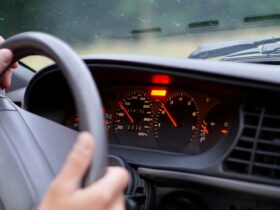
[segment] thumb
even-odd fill
[[[93,137],[88,133],[84,132],[79,135],[79,136],[72,150],[68,156],[64,166],[61,171],[58,175],[54,182],[54,184],[56,183],[66,190],[72,190],[76,188],[78,183],[80,182],[88,168],[90,164],[92,158],[93,152]]]

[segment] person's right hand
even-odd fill
[[[91,135],[87,133],[81,133],[77,141],[69,155],[63,168],[56,178],[52,183],[49,188],[39,207],[39,210],[125,210],[125,205],[123,193],[128,183],[129,179],[128,173],[125,169],[118,167],[109,167],[105,175],[96,182],[86,188],[81,188],[77,187],[84,175],[91,161],[93,150],[93,140]]]
[[[0,76],[1,74],[0,83],[0,88],[6,89],[11,85],[12,71],[13,69],[17,68],[18,64],[16,63],[11,65],[11,68],[7,69],[8,65],[12,62],[13,55],[11,51],[7,49],[0,49]],[[0,36],[0,44],[5,41],[3,37]],[[5,72],[3,71],[6,70]],[[3,72],[3,76],[2,74]]]

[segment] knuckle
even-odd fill
[[[102,190],[104,191],[100,191],[98,194],[98,200],[105,206],[109,206],[112,202],[114,198],[113,197],[112,193],[110,193],[110,190],[106,191]]]
[[[115,177],[119,177],[123,184],[123,185],[127,185],[129,181],[130,177],[130,176],[127,170],[117,167],[119,168],[115,168]]]
[[[126,180],[130,179],[129,178],[129,174],[128,171],[122,168],[120,168],[119,172],[119,176]]]

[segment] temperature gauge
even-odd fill
[[[211,148],[219,142],[225,139],[225,138],[229,132],[231,126],[230,119],[230,110],[223,104],[219,104],[213,107],[207,115],[205,119],[203,120],[201,124],[199,141],[201,148],[202,152],[209,150]]]

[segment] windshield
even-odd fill
[[[179,57],[186,57],[200,44],[238,40],[248,40],[279,35],[280,13],[280,0],[172,0],[56,0],[2,0],[0,11],[0,34],[6,38],[17,33],[28,31],[40,31],[52,34],[62,39],[68,43],[81,55],[103,53],[134,54]],[[41,67],[32,61],[35,68]]]

